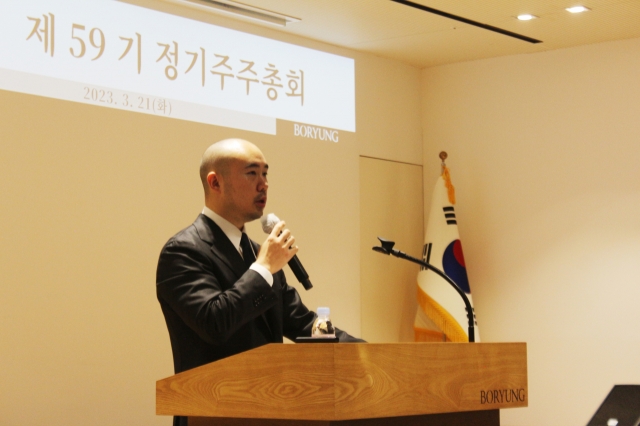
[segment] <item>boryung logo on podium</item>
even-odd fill
[[[487,404],[513,404],[526,402],[526,393],[524,387],[519,389],[504,389],[482,390],[480,392],[480,404],[484,405]]]

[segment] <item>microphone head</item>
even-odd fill
[[[271,213],[269,213],[261,218],[261,222],[262,228],[265,233],[270,234],[275,226],[280,220],[275,214]]]

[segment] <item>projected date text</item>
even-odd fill
[[[110,106],[121,109],[127,109],[138,110],[159,115],[171,116],[172,107],[171,102],[165,99],[127,93],[123,92],[97,88],[88,86],[84,86],[83,91],[83,100],[99,104],[106,106]]]

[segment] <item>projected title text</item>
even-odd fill
[[[254,61],[243,59],[234,59],[227,55],[216,53],[208,55],[206,49],[200,46],[192,51],[188,50],[180,51],[178,41],[155,42],[158,46],[155,63],[151,63],[150,67],[159,68],[156,64],[165,65],[164,72],[167,79],[172,81],[177,79],[180,73],[178,66],[182,55],[186,55],[188,67],[182,69],[185,76],[193,71],[199,73],[200,84],[204,88],[208,76],[207,70],[209,59],[213,64],[208,71],[219,81],[219,90],[225,90],[225,78],[236,79],[243,82],[245,95],[250,96],[252,84],[258,84],[253,93],[258,92],[259,84],[267,87],[263,93],[272,101],[278,99],[279,91],[284,90],[284,94],[288,97],[298,98],[300,105],[304,107],[304,70],[290,70],[284,75],[287,88],[283,89],[283,81],[280,70],[272,63],[257,67]],[[102,57],[107,47],[107,38],[103,30],[97,27],[88,29],[85,25],[74,23],[70,30],[70,36],[76,43],[69,48],[69,54],[78,59],[86,58],[95,61]],[[41,42],[44,53],[54,57],[56,35],[55,14],[50,13],[37,17],[28,16],[27,19],[33,24],[26,39]],[[130,38],[119,34],[121,56],[117,59],[120,61],[131,53],[135,57],[137,73],[141,75],[143,64],[142,35],[136,31]],[[96,102],[117,103],[113,98],[113,92],[90,88],[85,88],[84,99]],[[159,103],[158,112],[167,113],[166,100],[154,100]],[[122,94],[123,106],[129,106],[129,94]],[[233,69],[240,69],[235,75]],[[229,90],[229,83],[227,79],[227,90]],[[90,96],[92,89],[95,94]]]
[[[0,20],[3,36],[0,40],[0,89],[8,90],[177,118],[271,134],[275,134],[277,119],[340,130],[355,132],[355,86],[354,63],[352,59],[214,25],[111,0],[25,0],[4,4]]]

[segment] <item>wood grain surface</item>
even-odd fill
[[[246,419],[276,419],[334,421],[473,411],[527,406],[528,398],[526,352],[526,343],[400,343],[385,344],[268,345],[158,381],[156,388],[156,412],[160,415],[176,415]]]
[[[399,344],[337,345],[335,349],[336,381],[336,418],[343,419],[419,415],[417,414],[481,410],[527,406],[526,345],[522,344],[417,343],[413,344]],[[505,390],[524,389],[518,396],[524,396],[521,401],[495,402],[492,394],[492,403],[482,403],[481,391]]]
[[[330,420],[334,418],[334,344],[296,345],[282,345],[274,344],[265,346],[213,363],[190,370],[157,382],[156,400],[157,414],[251,418],[276,418]]]

